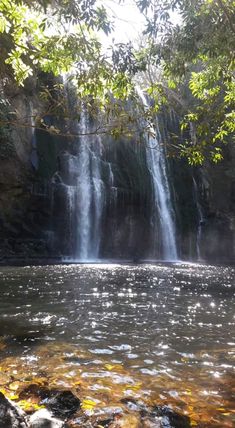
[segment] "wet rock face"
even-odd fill
[[[202,229],[200,247],[202,260],[213,262],[219,262],[234,263],[235,259],[235,167],[235,151],[234,144],[231,142],[224,147],[223,152],[224,159],[216,165],[208,163],[203,164],[199,171],[197,181],[199,192],[199,201],[201,205],[203,217]]]
[[[1,392],[0,395],[0,428],[27,428],[28,426],[25,420],[26,415],[23,411],[14,405],[7,399],[5,397]]]

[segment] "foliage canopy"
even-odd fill
[[[180,155],[186,156],[191,164],[202,163],[207,156],[215,162],[222,160],[222,149],[224,144],[234,139],[235,123],[235,0],[135,0],[139,9],[146,19],[146,25],[140,46],[136,50],[129,44],[119,44],[111,47],[108,55],[98,37],[99,30],[111,35],[112,26],[105,8],[96,0],[0,0],[0,28],[1,38],[6,47],[5,60],[12,69],[19,85],[23,85],[28,77],[39,70],[59,76],[64,73],[70,73],[81,98],[92,99],[98,109],[110,108],[111,103],[119,109],[121,104],[128,99],[137,100],[135,93],[133,79],[144,73],[147,93],[156,102],[147,115],[155,114],[158,107],[163,103],[177,101],[183,117],[181,129],[189,135],[184,144],[177,144]]]
[[[190,137],[181,148],[181,154],[186,156],[191,164],[202,163],[208,155],[215,163],[222,159],[222,149],[224,144],[234,139],[235,123],[235,6],[234,0],[161,0],[157,1],[145,0],[138,0],[138,4],[142,11],[146,14],[147,24],[145,31],[148,38],[149,60],[148,68],[154,65],[162,68],[163,82],[152,81],[149,89],[151,96],[158,98],[161,91],[168,97],[172,91],[180,99],[184,118],[182,122],[182,130],[189,129]]]

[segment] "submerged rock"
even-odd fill
[[[136,415],[124,415],[120,417],[117,415],[114,419],[114,421],[107,427],[112,428],[142,428],[142,426],[140,422],[140,418]]]
[[[29,419],[29,427],[32,428],[65,428],[65,426],[64,422],[60,420],[53,417],[49,411],[45,409],[41,409],[34,413]]]
[[[35,384],[31,384],[22,390],[20,394],[22,399],[34,398],[44,398],[44,403],[48,409],[41,409],[29,416],[14,403],[9,400],[0,392],[0,428],[66,428],[67,426],[65,420],[69,419],[76,411],[80,409],[80,401],[71,391],[55,391],[44,388]]]
[[[32,384],[25,386],[19,393],[19,398],[22,400],[26,400],[33,397],[34,399],[43,400],[50,397],[52,393],[52,391],[48,388],[35,383],[32,383]]]
[[[124,398],[120,400],[121,403],[125,405],[128,409],[128,410],[133,411],[142,411],[146,410],[146,406],[142,403],[137,402],[135,399],[131,398]]]
[[[162,428],[162,423],[161,418],[159,418],[145,417],[141,419],[141,428]]]
[[[112,428],[190,428],[191,426],[189,417],[178,413],[174,411],[168,406],[156,406],[153,408],[148,407],[142,403],[135,400],[131,398],[123,398],[121,401],[127,408],[130,413],[129,415],[118,415],[114,417],[114,421],[107,427]]]
[[[28,428],[28,425],[25,421],[26,414],[17,406],[14,404],[9,400],[1,393],[0,394],[0,428]]]
[[[29,416],[14,403],[9,400],[0,392],[0,428],[74,428],[76,427],[91,428],[191,428],[190,417],[178,413],[167,406],[158,406],[150,407],[132,398],[122,398],[121,403],[127,407],[125,411],[122,406],[115,412],[115,408],[103,408],[102,411],[90,416],[85,413],[81,407],[81,401],[70,391],[66,390],[62,391],[54,390],[50,390],[47,386],[43,386],[35,384],[29,384],[19,393],[20,399],[33,399],[42,403],[47,407],[37,411],[33,414]]]
[[[104,419],[106,420],[101,420],[97,422],[99,423],[95,426],[99,426],[103,428],[109,428],[111,423],[114,421],[111,419]]]
[[[53,414],[55,416],[59,418],[64,419],[70,418],[73,414],[79,410],[81,406],[81,403],[79,399],[70,391],[64,391],[56,393],[53,397],[52,397],[46,400],[45,401],[45,405]]]
[[[190,419],[188,416],[180,414],[172,410],[170,407],[166,406],[156,406],[153,410],[152,415],[156,417],[161,417],[161,423],[162,428],[191,428]]]

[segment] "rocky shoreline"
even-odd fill
[[[0,428],[105,428],[191,428],[190,417],[178,413],[167,406],[163,406],[155,405],[150,407],[132,398],[125,398],[120,400],[120,407],[115,408],[111,407],[98,412],[87,411],[79,398],[72,392],[68,390],[58,390],[41,387],[36,384],[32,384],[21,390],[20,395],[21,400],[27,400],[33,404],[34,410],[31,408],[24,410],[12,401],[7,398],[0,391]]]

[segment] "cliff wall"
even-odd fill
[[[197,179],[199,191],[199,201],[201,205],[202,212],[201,239],[200,245],[202,258],[211,262],[223,262],[234,263],[235,259],[235,148],[232,142],[224,147],[224,159],[217,165],[206,163],[198,172]]]
[[[45,106],[39,95],[40,89],[34,80],[28,81],[24,89],[16,87],[9,78],[2,85],[0,93],[1,112],[0,145],[0,257],[2,263],[15,259],[29,261],[43,258],[47,259],[52,258],[58,259],[63,256],[72,256],[73,237],[69,236],[67,196],[65,185],[70,185],[65,176],[64,162],[67,156],[76,154],[77,139],[59,137],[34,128],[32,117],[43,112]],[[187,260],[200,260],[212,262],[235,262],[235,151],[232,144],[225,147],[225,158],[219,165],[204,164],[202,168],[193,169],[182,159],[168,160],[168,168],[177,225],[177,238],[180,258]],[[106,191],[105,207],[102,217],[101,256],[105,258],[125,258],[135,260],[152,257],[153,229],[151,225],[152,184],[144,155],[146,148],[137,146],[136,141],[111,141],[105,136],[103,143],[102,178]],[[161,131],[164,135],[164,139],[170,143],[171,133],[180,132],[174,121],[163,122]],[[111,166],[115,181],[111,183],[108,170]],[[22,126],[14,126],[15,118],[20,119]],[[48,122],[53,120],[48,116]]]
[[[50,209],[49,193],[45,191],[46,183],[38,173],[38,150],[36,146],[33,120],[34,110],[40,112],[43,108],[43,104],[40,100],[38,90],[34,80],[29,80],[24,89],[17,87],[10,78],[6,77],[3,81],[0,92],[1,111],[0,116],[1,125],[0,130],[0,234],[1,238],[0,245],[0,256],[2,260],[15,257],[15,256],[24,258],[45,255],[49,255],[45,240],[45,230],[47,229]]]

